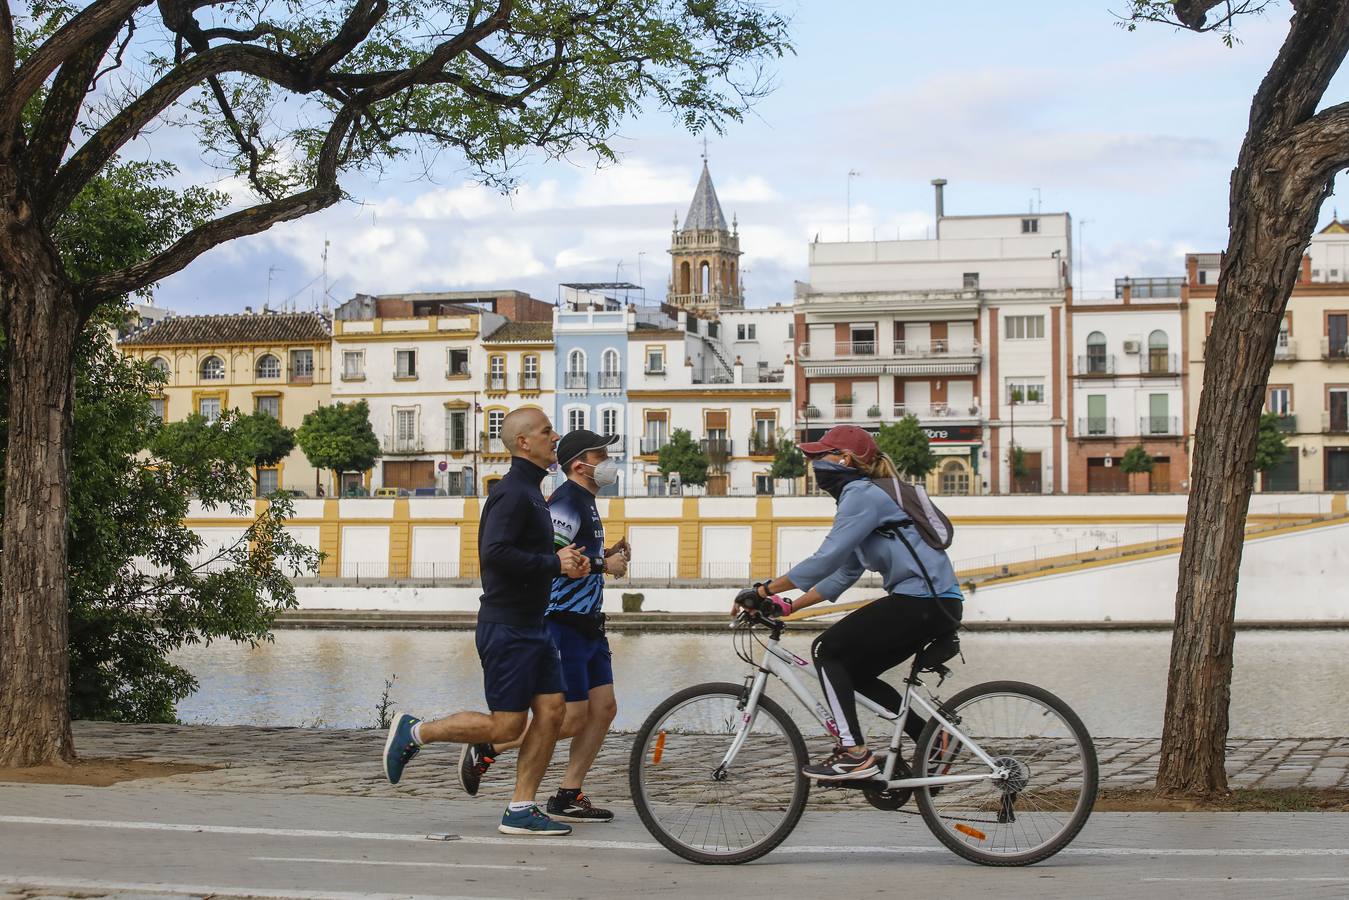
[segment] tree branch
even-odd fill
[[[117,28],[110,28],[96,40],[91,39],[62,65],[46,98],[39,118],[28,144],[28,170],[39,184],[45,183],[60,165],[91,84],[96,77],[98,66],[120,31],[121,22]],[[129,26],[127,41],[135,26]]]
[[[15,59],[14,32],[12,15],[9,6],[8,0],[0,0],[0,90],[7,89],[14,75]]]
[[[193,229],[163,251],[148,259],[119,271],[106,274],[78,287],[81,310],[91,309],[112,298],[119,297],[152,284],[182,269],[203,253],[222,243],[261,232],[278,223],[298,218],[331,206],[342,197],[337,178],[342,145],[355,119],[355,112],[343,108],[330,127],[318,160],[316,185],[308,190],[229,214]]]
[[[383,81],[373,83],[366,87],[361,102],[365,104],[376,102],[413,85],[433,83],[427,79],[443,73],[443,67],[469,47],[476,45],[507,25],[514,0],[498,0],[496,10],[481,23],[469,22],[463,31],[453,38],[438,45],[423,62],[408,69],[389,72]]]
[[[49,38],[18,68],[0,101],[0,131],[12,133],[21,121],[24,107],[52,73],[89,41],[125,20],[138,8],[147,4],[147,0],[102,0],[88,6],[63,25]]]
[[[332,68],[364,40],[387,12],[388,6],[387,0],[359,0],[335,37],[316,51],[309,61],[309,70],[312,77],[317,78]]]
[[[1253,98],[1247,140],[1248,144],[1276,140],[1313,116],[1329,84],[1349,52],[1349,4],[1342,0],[1325,0],[1317,4],[1296,3],[1289,30],[1276,58]]]

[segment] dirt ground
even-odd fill
[[[1094,809],[1103,812],[1314,812],[1349,812],[1349,790],[1337,789],[1273,789],[1269,790],[1247,789],[1233,791],[1226,799],[1212,802],[1202,802],[1161,798],[1153,791],[1115,790],[1101,790]]]
[[[70,766],[48,766],[29,768],[0,768],[0,782],[39,784],[56,784],[104,787],[122,782],[143,779],[168,777],[173,775],[198,773],[213,770],[213,766],[102,758],[80,759]]]

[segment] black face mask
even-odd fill
[[[826,460],[821,459],[813,462],[813,469],[816,481],[820,488],[830,494],[837,503],[843,490],[849,483],[866,477],[863,473],[856,469]]]

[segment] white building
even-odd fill
[[[937,236],[931,239],[810,244],[809,282],[797,286],[795,337],[798,357],[796,418],[798,439],[815,439],[834,424],[852,423],[871,430],[911,413],[919,419],[941,460],[927,487],[936,494],[1066,491],[1068,485],[1065,460],[1067,375],[1064,364],[1064,306],[1071,270],[1071,220],[1067,213],[946,217],[942,205],[942,180],[937,181]],[[1022,474],[1012,475],[1018,455]]]

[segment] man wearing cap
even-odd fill
[[[604,628],[603,597],[604,575],[625,576],[631,551],[625,539],[605,549],[603,524],[594,500],[600,489],[617,482],[617,463],[608,457],[607,448],[618,440],[618,436],[603,436],[583,428],[565,434],[557,448],[558,465],[567,478],[548,500],[556,547],[576,546],[589,561],[589,575],[574,580],[559,576],[553,579],[545,621],[561,657],[566,686],[566,712],[559,739],[571,738],[569,762],[557,794],[547,802],[547,814],[554,820],[577,823],[610,822],[612,812],[594,807],[582,789],[583,781],[595,759],[616,713],[610,650]],[[468,794],[475,795],[482,777],[500,753],[518,746],[520,741],[492,745],[488,743],[465,746],[460,765],[460,780]]]

